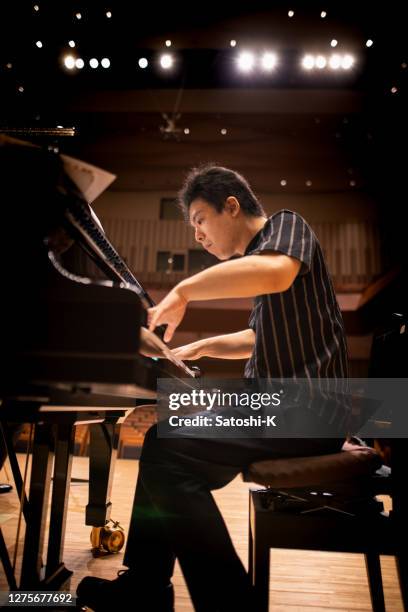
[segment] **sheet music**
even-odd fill
[[[68,175],[81,191],[89,205],[116,179],[116,175],[83,161],[64,154],[59,155],[63,161],[64,169]]]

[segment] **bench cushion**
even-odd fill
[[[245,479],[266,486],[274,488],[281,488],[302,487],[327,483],[341,482],[351,479],[374,474],[382,463],[380,456],[370,447],[359,447],[353,450],[347,450],[327,455],[258,461],[250,465],[245,475]]]

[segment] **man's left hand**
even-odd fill
[[[148,309],[148,327],[151,332],[158,326],[163,325],[168,325],[164,335],[164,341],[168,342],[171,340],[176,329],[178,327],[184,316],[187,304],[187,301],[182,294],[179,288],[175,287],[160,303],[153,307]]]

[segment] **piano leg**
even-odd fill
[[[110,518],[111,506],[110,498],[115,460],[116,461],[118,436],[116,429],[117,418],[111,419],[107,418],[105,422],[97,425],[91,425],[90,430],[90,452],[89,475],[89,502],[86,508],[86,525],[97,527],[103,527]]]
[[[48,586],[55,581],[59,584],[67,582],[72,574],[72,572],[66,569],[62,559],[65,535],[69,493],[75,437],[75,427],[70,423],[55,425],[55,455],[53,479],[53,489],[51,505],[50,524],[45,582]]]
[[[69,585],[69,581],[72,574],[65,566],[62,559],[68,503],[69,489],[74,443],[74,428],[72,423],[55,425],[47,423],[37,423],[35,429],[29,497],[29,519],[26,524],[26,531],[20,585],[20,589],[38,589],[40,586],[49,590],[58,590]],[[43,554],[47,513],[50,489],[53,460],[54,464],[53,485],[51,503],[50,526],[48,537],[47,563],[45,569],[45,577],[43,573]]]
[[[35,429],[29,497],[29,519],[26,524],[26,528],[20,588],[28,590],[35,587],[40,583],[42,575],[42,555],[49,497],[53,456],[53,443],[52,426],[45,423],[35,425]]]

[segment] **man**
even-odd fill
[[[341,378],[347,376],[347,357],[344,330],[340,312],[319,243],[309,225],[295,212],[282,210],[267,218],[262,207],[245,179],[234,171],[216,166],[207,166],[191,171],[180,194],[180,202],[200,244],[223,262],[180,282],[160,303],[149,311],[149,327],[152,331],[159,325],[167,325],[164,341],[169,342],[182,319],[190,301],[223,298],[254,297],[255,301],[247,330],[203,340],[175,349],[176,356],[188,360],[208,356],[229,359],[248,359],[245,369],[245,378]],[[225,525],[211,494],[211,490],[224,486],[253,461],[271,458],[323,454],[339,450],[342,442],[331,439],[307,439],[292,441],[281,439],[167,439],[158,437],[155,426],[147,433],[142,451],[131,524],[124,564],[130,568],[115,580],[108,581],[90,577],[84,579],[78,589],[79,598],[94,609],[104,609],[124,594],[134,597],[134,610],[173,610],[173,593],[170,582],[176,557],[180,564],[196,611],[255,610],[248,576],[233,546]]]

